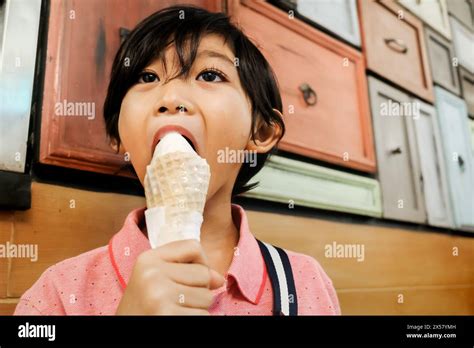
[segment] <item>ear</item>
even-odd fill
[[[109,144],[109,146],[113,149],[115,153],[119,154],[124,155],[126,151],[121,142],[119,145],[118,142],[116,139],[110,139]]]
[[[270,151],[277,143],[281,137],[282,131],[281,127],[275,123],[268,125],[263,121],[259,120],[258,124],[256,125],[255,140],[249,139],[246,148],[246,150],[256,151],[258,153],[266,153]],[[283,119],[283,116],[280,111],[272,108],[273,112],[278,113]]]

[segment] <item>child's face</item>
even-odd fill
[[[168,76],[174,76],[179,69],[173,63],[176,57],[174,46],[170,46],[165,53],[167,72],[161,62],[157,60],[146,67],[138,83],[131,87],[122,101],[118,126],[123,149],[127,152],[143,186],[146,167],[150,162],[153,152],[152,145],[155,134],[164,126],[179,125],[191,133],[195,140],[198,154],[210,164],[211,178],[208,193],[208,199],[221,189],[232,189],[242,163],[218,163],[219,150],[242,150],[254,146],[250,139],[251,117],[251,105],[241,85],[232,51],[218,35],[207,35],[201,41],[196,59],[187,80],[182,77],[171,80],[165,84],[164,82]],[[224,74],[221,78],[215,71],[206,72],[206,70],[215,68]],[[267,151],[267,147],[256,150]],[[186,109],[178,109],[181,104]]]

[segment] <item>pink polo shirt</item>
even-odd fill
[[[138,226],[143,223],[145,207],[132,211],[127,217],[121,230],[113,236],[108,245],[63,261],[47,269],[32,287],[23,294],[15,311],[15,315],[114,315],[132,272],[135,261],[141,253],[151,248],[148,240]],[[232,205],[232,214],[235,225],[239,227],[240,235],[237,249],[226,276],[227,281],[221,288],[214,290],[214,300],[209,310],[212,315],[271,315],[273,306],[272,288],[257,241],[250,231],[245,211],[239,205]],[[292,268],[296,287],[299,315],[333,315],[340,314],[338,299],[331,281],[316,260],[311,257],[293,252],[287,251]]]

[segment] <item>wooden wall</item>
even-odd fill
[[[277,245],[313,256],[320,262],[335,284],[341,304],[342,314],[474,314],[474,238],[452,236],[436,233],[414,231],[397,228],[337,222],[327,220],[249,211],[248,215],[253,232],[257,237]],[[134,208],[144,205],[144,199],[135,196],[87,191],[34,182],[32,186],[32,207],[29,211],[0,212],[0,243],[38,244],[39,256],[37,263],[26,259],[0,259],[0,314],[12,314],[19,297],[27,290],[47,267],[64,259],[106,244],[112,235],[120,228],[127,213]],[[366,250],[363,263],[351,258],[325,258],[324,247],[334,242],[341,244],[362,244]],[[453,247],[457,247],[459,255],[453,257]],[[403,303],[399,303],[400,295],[403,295]]]
[[[369,225],[341,223],[337,222],[271,214],[250,212],[249,219],[255,235],[283,247],[313,256],[319,261],[333,281],[337,291],[343,314],[361,315],[368,314],[408,314],[445,315],[474,314],[474,238],[463,237]],[[332,244],[335,240],[336,244],[364,244],[365,254],[364,261],[360,262],[353,258],[325,258],[324,248],[326,244]],[[459,256],[453,256],[453,247],[458,247]],[[403,295],[403,303],[399,303],[399,294]]]

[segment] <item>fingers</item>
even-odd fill
[[[209,285],[211,290],[216,289],[220,287],[224,284],[225,280],[225,278],[220,274],[216,271],[212,269],[209,269],[211,278],[210,281],[210,285]]]
[[[156,249],[147,252],[150,253],[154,253],[149,257],[153,258],[157,257],[166,262],[171,263],[175,263],[177,267],[175,271],[168,274],[170,278],[181,284],[192,286],[199,286],[214,289],[218,288],[223,285],[225,281],[224,277],[217,272],[208,268],[208,261],[200,243],[195,240],[185,240],[169,243]],[[197,272],[182,271],[183,267],[178,266],[188,266],[190,262],[197,266],[204,266],[207,270],[207,275],[204,268],[195,267],[194,270],[201,270]]]
[[[211,305],[213,301],[213,293],[208,288],[204,288],[192,287],[177,284],[176,292],[176,304],[184,307],[202,309],[207,310]]]
[[[196,263],[204,265],[208,265],[207,257],[206,257],[200,244],[197,240],[188,240],[184,240],[172,242],[162,246],[151,251],[163,260],[168,262],[185,263]]]
[[[204,287],[213,289],[222,286],[225,280],[224,277],[217,272],[213,270],[211,270],[206,266],[199,264],[185,264],[171,263],[167,269],[168,275],[172,280],[180,284],[188,286],[200,287]]]

